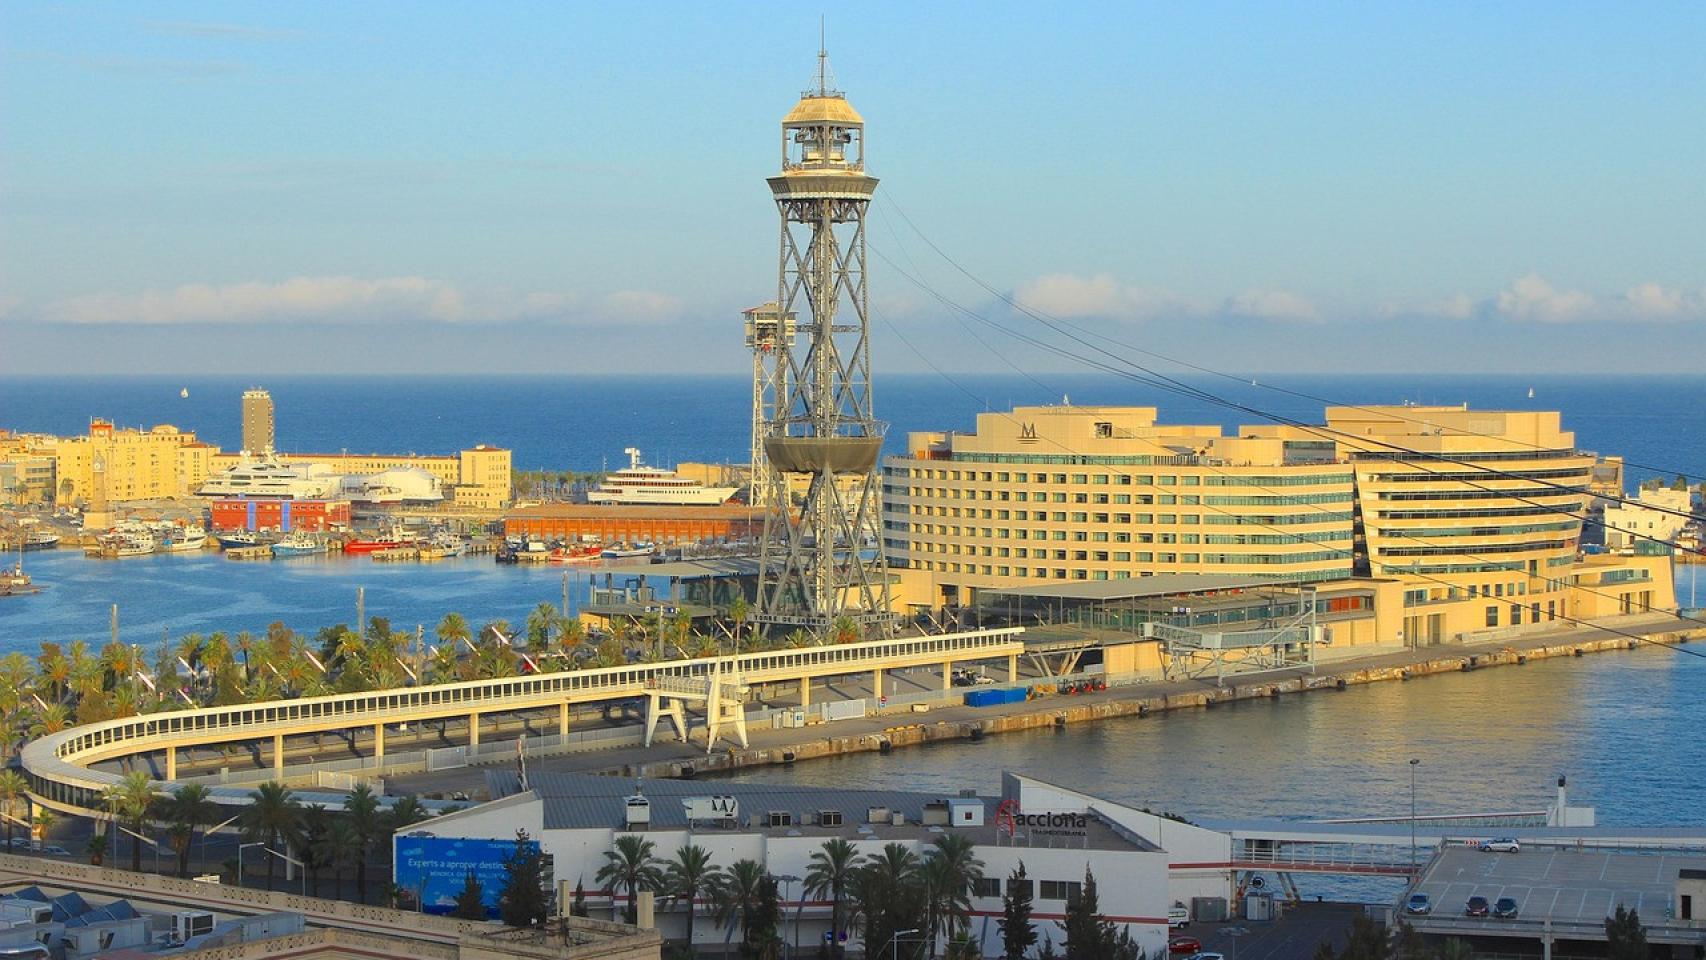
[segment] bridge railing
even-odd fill
[[[385,722],[393,716],[477,714],[573,700],[613,699],[642,695],[647,687],[664,680],[704,682],[714,670],[744,683],[882,668],[885,663],[935,658],[968,659],[1019,651],[1022,628],[1004,628],[961,633],[751,653],[728,656],[562,672],[152,714],[88,724],[49,735],[25,745],[21,759],[32,793],[68,806],[97,809],[99,792],[119,776],[79,766],[78,760],[165,749],[181,741],[200,743],[251,738],[303,727],[326,729],[331,725],[364,726]]]

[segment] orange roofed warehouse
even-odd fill
[[[749,539],[762,535],[764,511],[744,505],[690,506],[640,506],[569,504],[547,504],[514,510],[504,517],[505,534],[588,542],[648,541],[656,543],[687,543],[718,539]]]

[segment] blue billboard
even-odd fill
[[[467,876],[472,873],[482,889],[482,899],[489,917],[498,917],[498,899],[508,881],[504,863],[516,853],[516,841],[422,836],[402,836],[395,839],[395,884],[418,895],[424,913],[449,914],[454,910],[456,897],[463,890]],[[530,852],[539,853],[539,842],[530,839],[525,846]]]

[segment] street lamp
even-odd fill
[[[917,928],[912,929],[895,931],[890,942],[892,960],[898,960],[898,944],[900,937],[920,933]]]
[[[301,894],[306,897],[306,886],[307,876],[305,866],[303,862],[292,857],[266,847],[265,852],[281,859],[287,863],[296,867],[301,877]]]
[[[1416,812],[1416,772],[1420,762],[1418,758],[1411,758],[1408,762],[1410,769],[1411,804],[1410,821],[1411,843],[1411,876],[1414,881],[1417,867]]]
[[[793,935],[789,953],[790,959],[798,954],[798,936],[800,911],[803,907],[803,889],[802,896],[796,907],[794,919]],[[775,880],[786,885],[790,885],[797,882],[801,882],[801,877],[789,874],[774,877]],[[784,886],[784,899],[792,899],[787,895],[788,886]]]
[[[241,818],[241,813],[206,829],[203,833],[201,848],[202,856],[202,868],[205,869],[207,864],[209,840],[213,834]]]

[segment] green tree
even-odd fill
[[[85,847],[85,851],[91,865],[96,866],[102,866],[109,846],[109,839],[107,835],[96,831],[90,837]]]
[[[1473,949],[1469,942],[1461,938],[1453,937],[1445,940],[1440,946],[1437,952],[1438,960],[1473,960]]]
[[[177,855],[177,877],[187,878],[189,857],[196,830],[212,823],[217,809],[206,786],[192,783],[179,786],[162,804],[162,817],[168,824],[168,835],[172,846]]]
[[[743,595],[737,595],[730,603],[728,613],[734,624],[734,653],[738,654],[741,650],[741,643],[746,623],[751,614],[751,608],[749,603]]]
[[[655,844],[638,835],[628,834],[616,838],[615,849],[604,852],[606,861],[596,874],[596,880],[610,889],[621,888],[626,892],[625,922],[633,925],[636,921],[636,896],[639,889],[657,891],[664,886],[664,875],[659,862],[654,856]]]
[[[825,842],[810,858],[804,881],[804,892],[815,899],[830,899],[832,915],[832,931],[838,935],[831,939],[830,954],[833,958],[844,952],[839,934],[845,932],[843,902],[850,880],[863,863],[863,857],[852,843],[842,838],[834,838]]]
[[[1405,920],[1398,920],[1392,939],[1397,958],[1401,960],[1434,960],[1433,952],[1416,928]]]
[[[663,889],[671,896],[685,902],[687,907],[686,942],[691,949],[694,935],[697,901],[712,892],[717,871],[712,865],[709,852],[696,844],[686,843],[677,850],[674,858],[665,864]]]
[[[1636,911],[1619,904],[1613,915],[1606,918],[1604,926],[1607,940],[1607,960],[1648,960],[1649,950],[1645,930]]]
[[[970,893],[983,875],[983,862],[975,856],[975,844],[963,834],[949,833],[938,837],[924,859],[931,882],[928,897],[931,919],[947,938],[966,925],[970,909]],[[931,939],[934,944],[935,926],[931,931]]]
[[[728,928],[730,938],[737,929],[741,934],[743,944],[747,942],[747,928],[759,908],[766,874],[762,865],[752,859],[742,859],[731,865],[717,876],[713,898],[715,905],[715,920],[718,925]]]
[[[570,916],[585,918],[589,916],[584,886],[583,882],[578,879],[571,899],[570,910]]]
[[[1065,960],[1111,960],[1114,954],[1115,934],[1113,924],[1100,914],[1097,884],[1088,865],[1079,895],[1068,900],[1064,920],[1059,922],[1064,934],[1063,948]]]
[[[0,813],[4,814],[6,849],[11,849],[16,814],[16,805],[27,796],[27,782],[21,774],[14,769],[0,770]]]
[[[1342,960],[1386,960],[1390,953],[1390,939],[1385,929],[1367,915],[1359,914],[1353,918],[1345,949],[1340,956]]]
[[[262,841],[271,850],[278,850],[281,841],[295,835],[302,809],[290,789],[278,781],[267,781],[250,794],[251,803],[243,812],[241,821],[246,838],[251,842]],[[277,856],[264,854],[267,864],[267,889],[272,891],[276,874]]]
[[[124,776],[119,783],[116,795],[117,813],[124,820],[131,835],[131,868],[133,872],[140,872],[142,843],[157,796],[150,778],[144,771],[133,771]]]
[[[1038,941],[1037,932],[1032,922],[1033,904],[1032,886],[1022,860],[1009,877],[1006,892],[1003,898],[1003,914],[998,924],[1003,940],[1005,960],[1023,960]]]
[[[342,879],[345,869],[354,861],[357,841],[353,828],[346,818],[332,818],[323,835],[317,843],[315,855],[318,862],[332,870],[334,885],[333,898],[342,897]]]
[[[473,873],[469,872],[466,876],[463,888],[456,896],[452,916],[459,919],[481,921],[488,919],[488,913],[483,901],[483,893],[480,883]]]
[[[526,830],[517,830],[515,851],[505,862],[505,884],[498,898],[499,915],[505,925],[520,928],[542,926],[547,922],[547,893],[542,854],[537,845],[530,843]]]
[[[862,939],[865,944],[888,945],[897,931],[924,929],[926,921],[924,887],[920,880],[920,862],[918,857],[904,845],[890,842],[881,851],[870,857],[854,875],[849,887],[849,898],[856,906],[856,915],[863,918]],[[923,937],[908,942],[904,952],[909,955],[922,955]]]
[[[365,783],[356,787],[345,799],[344,810],[356,841],[354,856],[359,902],[366,904],[368,899],[368,868],[373,848],[383,828],[378,799]]]
[[[296,855],[303,863],[309,889],[313,895],[318,896],[320,891],[321,871],[329,863],[326,839],[332,824],[331,814],[323,805],[315,803],[304,806],[293,838]]]

